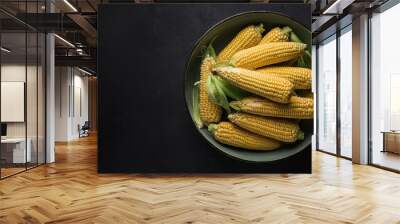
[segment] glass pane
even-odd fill
[[[351,158],[352,156],[352,33],[350,28],[347,32],[341,35],[340,40],[340,98],[340,111],[341,133],[340,139],[341,144],[340,149],[343,156]]]
[[[1,147],[1,171],[2,177],[8,176],[16,173],[25,170],[26,162],[31,162],[31,152],[29,146],[27,151],[26,136],[25,101],[26,81],[27,68],[26,63],[26,32],[14,33],[10,32],[6,33],[1,33],[1,44],[3,48],[8,50],[1,50],[1,122],[2,126]]]
[[[392,8],[380,14],[374,15],[371,21],[372,31],[372,52],[371,56],[372,62],[371,87],[371,110],[372,163],[394,169],[400,170],[400,136],[399,132],[400,128],[400,105],[398,96],[400,95],[400,68],[397,53],[400,49],[397,36],[398,31],[392,28],[397,26],[397,23],[400,19],[400,5],[397,5]]]
[[[38,144],[37,142],[38,150],[38,163],[41,164],[45,163],[45,61],[46,57],[45,50],[45,35],[40,33],[38,36],[39,39],[38,44],[38,76],[37,80],[38,84],[38,137]]]
[[[27,164],[28,169],[29,168],[37,166],[37,160],[38,156],[37,151],[37,134],[38,130],[37,123],[37,82],[38,66],[37,68],[38,60],[38,36],[36,31],[27,29],[27,65],[26,88],[26,114],[27,122],[26,120],[27,130],[27,142],[28,146],[27,149],[31,151],[30,156],[30,160]],[[38,13],[38,5],[36,1],[27,2],[26,13]],[[28,17],[28,23],[33,24],[37,23],[36,17]]]
[[[38,61],[38,48],[37,50],[38,42],[38,37],[36,32],[27,33],[28,42],[27,40],[28,46],[27,45],[28,51],[27,76],[26,85],[27,93],[26,97],[27,97],[26,101],[27,107],[26,106],[27,114],[27,135],[28,149],[30,148],[31,153],[30,154],[31,158],[27,165],[28,168],[36,166],[38,157],[37,150],[38,150],[37,139],[38,126],[37,125],[37,109],[38,111],[37,102],[37,90],[38,69],[37,65]]]
[[[318,49],[318,118],[318,149],[332,153],[336,153],[336,37],[334,36],[321,44]]]

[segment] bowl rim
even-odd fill
[[[220,20],[209,28],[200,36],[192,47],[188,58],[185,64],[185,68],[183,76],[183,95],[185,103],[186,109],[190,117],[193,126],[196,130],[197,134],[200,135],[203,140],[204,141],[218,152],[233,159],[244,162],[256,164],[269,163],[289,158],[305,150],[306,148],[311,146],[311,142],[301,149],[294,153],[282,158],[273,159],[266,161],[260,161],[250,160],[234,156],[220,149],[209,141],[204,135],[200,129],[196,125],[193,116],[191,107],[193,106],[189,104],[186,95],[186,89],[187,75],[189,71],[189,66],[190,60],[194,55],[194,51],[199,47],[200,43],[207,34],[218,26],[224,23],[229,20],[233,19],[236,17],[242,16],[248,14],[273,14],[279,16],[286,17],[297,25],[301,27],[310,32],[308,28],[304,25],[296,20],[292,17],[282,13],[265,10],[253,10],[251,11],[240,12]],[[236,147],[230,146],[228,146],[234,148]],[[256,152],[255,150],[251,152]],[[314,119],[309,120],[315,120]]]

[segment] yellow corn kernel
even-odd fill
[[[230,106],[235,110],[263,116],[299,119],[313,119],[313,112],[314,114],[313,105],[313,99],[308,98],[304,98],[296,96],[292,96],[288,104],[280,104],[266,99],[254,97],[248,97],[243,99],[239,101],[231,101]]]
[[[260,42],[262,38],[262,34],[264,31],[263,25],[261,24],[257,26],[252,25],[247,27],[240,31],[226,47],[218,54],[217,58],[218,62],[227,62],[232,56],[234,54],[238,51],[241,50],[251,47],[255,46]]]
[[[278,148],[282,145],[280,142],[272,139],[266,138],[256,134],[252,133],[240,128],[229,122],[221,122],[218,124],[210,124],[208,127],[209,130],[213,135],[216,140],[224,144],[229,145],[240,148],[252,150],[273,150]]]
[[[275,42],[271,43],[268,43],[256,46],[239,51],[232,56],[230,60],[230,64],[234,66],[239,67],[250,69],[254,69],[258,68],[291,60],[296,58],[302,55],[307,45],[305,44],[293,42]]]
[[[304,139],[304,133],[300,129],[299,125],[295,122],[288,120],[273,118],[265,117],[243,113],[238,112],[238,113],[229,114],[228,118],[231,122],[244,129],[254,133],[260,135],[273,139],[284,142],[294,142],[298,140]]]
[[[223,78],[232,84],[240,88],[249,92],[269,99],[276,102],[283,103],[288,103],[291,95],[293,92],[293,84],[286,79],[274,76],[267,76],[258,72],[241,68],[227,66],[223,67],[221,66],[216,68],[212,71],[214,71]]]
[[[256,70],[258,72],[268,75],[276,75],[279,77],[285,78],[292,82],[294,85],[294,89],[311,89],[311,80],[312,78],[311,69],[307,68],[297,67],[288,67],[275,66],[271,67],[267,67]]]
[[[280,27],[276,27],[272,29],[262,38],[262,39],[259,44],[263,44],[273,42],[285,42],[289,41],[289,39],[288,34],[284,33]]]
[[[207,85],[207,80],[210,74],[211,75],[212,75],[211,70],[212,72],[212,68],[215,64],[215,60],[212,56],[207,56],[203,59],[200,70],[199,97],[199,102],[200,118],[203,122],[207,124],[212,123],[216,123],[220,121],[222,113],[222,108],[211,101],[208,96]]]

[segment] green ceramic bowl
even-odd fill
[[[198,41],[195,45],[187,64],[185,78],[185,96],[188,109],[193,120],[192,104],[194,89],[194,83],[199,80],[199,69],[201,61],[202,52],[214,38],[213,46],[217,53],[243,28],[252,24],[256,25],[262,23],[267,31],[276,26],[290,26],[303,42],[308,44],[310,50],[311,45],[311,33],[307,28],[288,17],[280,14],[264,11],[253,11],[239,14],[232,16],[221,21],[209,29]],[[303,150],[307,147],[311,145],[311,138],[313,131],[313,120],[302,120],[300,125],[305,134],[305,139],[302,141],[298,141],[292,144],[286,145],[276,150],[270,151],[253,151],[245,150],[222,144],[216,141],[208,131],[207,128],[198,129],[200,133],[214,148],[231,157],[248,162],[269,162],[283,159],[291,156]],[[193,127],[197,129],[195,123]]]

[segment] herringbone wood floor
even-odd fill
[[[325,223],[369,223],[377,224],[400,223],[400,175],[375,168],[366,166],[353,165],[348,161],[318,152],[313,152],[313,175],[186,175],[182,176],[100,175],[96,173],[96,138],[85,138],[84,140],[57,145],[57,163],[43,166],[19,175],[0,181],[0,223],[174,223]]]

